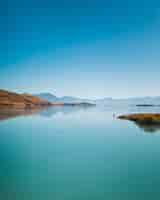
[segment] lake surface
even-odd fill
[[[92,108],[52,108],[36,113],[32,115],[15,117],[0,121],[0,199],[5,200],[102,200],[149,200],[160,199],[160,127],[139,127],[132,122],[120,120],[113,117],[113,113],[116,115],[134,112],[160,112],[160,108],[131,108],[133,107],[123,108],[98,107]]]

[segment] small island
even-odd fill
[[[149,104],[137,104],[136,107],[153,107],[157,105]]]

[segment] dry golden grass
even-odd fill
[[[133,121],[142,123],[151,124],[160,124],[160,113],[140,113],[136,114],[122,115],[117,118],[122,119],[124,119]]]
[[[51,105],[51,103],[49,103],[49,102],[34,96],[26,94],[19,94],[11,92],[6,91],[4,90],[0,90],[0,108],[5,108],[3,107],[12,108],[34,108],[36,106],[44,106]]]

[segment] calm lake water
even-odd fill
[[[84,108],[68,108],[52,108],[27,116],[21,116],[0,121],[0,199],[5,200],[143,200],[153,200],[160,199],[160,127],[140,127],[132,122],[120,120],[113,117],[113,112],[116,115],[133,112],[160,112],[160,108],[132,108],[110,108],[106,107]]]

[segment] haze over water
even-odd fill
[[[69,199],[84,200],[94,199],[103,200],[109,199],[116,200],[123,200],[160,199],[160,161],[159,157],[160,147],[160,129],[155,129],[155,132],[146,132],[131,122],[119,120],[113,117],[113,113],[117,114],[132,112],[139,112],[137,108],[116,109],[108,107],[80,108],[63,108],[51,108],[30,116],[23,116],[6,120],[0,122],[0,186],[1,184],[0,193],[1,199],[7,199],[26,200],[30,199],[39,200],[71,200]],[[140,112],[144,112],[148,112],[150,108],[141,108]],[[160,108],[155,108],[158,112]]]

